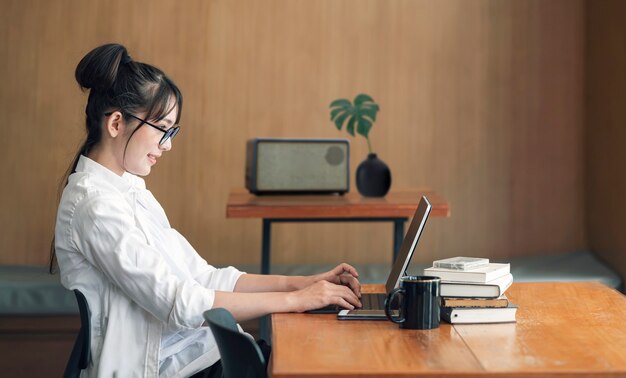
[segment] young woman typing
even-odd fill
[[[162,71],[150,65],[132,60],[123,45],[109,44],[91,50],[76,67],[76,79],[83,90],[90,90],[85,112],[87,137],[68,170],[68,178],[59,205],[52,253],[58,264],[63,285],[69,289],[79,289],[87,298],[91,315],[91,361],[87,375],[102,377],[163,377],[219,374],[219,354],[210,330],[203,326],[203,312],[214,307],[227,308],[239,322],[275,312],[300,312],[335,304],[351,309],[360,306],[360,287],[356,270],[348,264],[340,264],[331,271],[311,276],[285,276],[245,274],[232,267],[216,269],[201,258],[184,237],[171,227],[163,209],[139,177],[149,175],[153,167],[172,147],[173,139],[178,135],[183,102],[179,89]]]

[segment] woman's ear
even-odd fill
[[[106,118],[105,125],[105,129],[107,133],[108,133],[110,137],[115,138],[122,133],[124,125],[124,119],[122,114],[119,110],[111,113],[111,115]]]

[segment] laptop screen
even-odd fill
[[[395,288],[399,286],[399,282],[401,277],[406,271],[410,262],[429,215],[432,207],[426,197],[422,196],[404,239],[386,284],[386,292],[388,293]]]

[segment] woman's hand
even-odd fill
[[[235,317],[239,321],[251,319],[271,313],[280,312],[301,312],[318,309],[331,305],[337,305],[347,309],[363,306],[360,301],[361,287],[358,279],[359,275],[355,268],[348,264],[344,263],[327,272],[309,276],[288,276],[245,274],[240,276],[236,284],[234,292],[228,292],[216,291],[213,307],[223,307],[228,309]]]
[[[312,282],[318,282],[324,280],[335,284],[349,287],[355,295],[359,298],[361,297],[361,286],[358,280],[359,275],[356,269],[352,266],[346,263],[342,263],[331,270],[327,272],[311,276]]]
[[[327,272],[309,276],[288,276],[245,274],[240,276],[234,289],[234,293],[216,292],[214,307],[225,307],[234,314],[236,319],[241,320],[249,319],[275,312],[300,312],[322,308],[329,305],[338,305],[344,308],[351,309],[362,306],[359,299],[361,295],[361,288],[358,278],[358,273],[355,268],[348,264],[344,263]]]
[[[339,283],[345,281],[349,281],[347,278],[336,278],[337,284],[323,279],[319,280],[303,289],[292,292],[287,295],[292,296],[292,300],[295,305],[295,312],[302,312],[322,308],[329,305],[338,305],[347,309],[353,309],[356,307],[361,307],[361,303],[356,293],[349,287]],[[355,281],[356,277],[350,275]]]

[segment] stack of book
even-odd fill
[[[517,306],[509,302],[505,292],[513,282],[513,277],[510,271],[510,263],[490,263],[488,259],[467,257],[455,257],[432,262],[433,266],[424,270],[424,274],[428,276],[436,276],[441,278],[440,292],[441,298],[441,318],[450,323],[492,323],[515,322]]]

